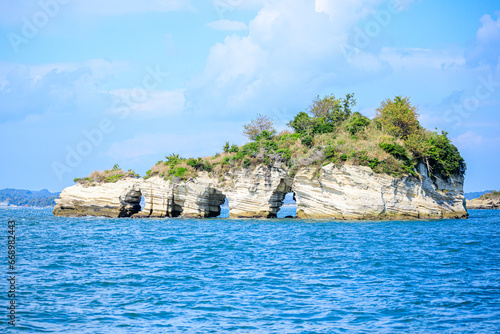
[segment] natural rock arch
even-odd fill
[[[459,176],[449,180],[434,181],[428,176],[424,165],[418,166],[421,178],[410,176],[395,178],[389,175],[374,173],[371,167],[327,164],[319,168],[304,168],[296,172],[293,181],[284,167],[271,167],[262,165],[251,168],[236,170],[227,176],[226,182],[204,175],[184,181],[173,182],[156,176],[146,179],[127,178],[114,183],[100,183],[93,185],[78,184],[64,189],[56,203],[54,216],[70,216],[143,217],[217,217],[220,213],[220,206],[228,198],[231,218],[269,218],[276,217],[285,195],[293,190],[297,202],[297,218],[320,219],[405,219],[468,218],[463,196],[463,177]],[[145,206],[139,214],[141,197],[145,198]]]
[[[289,194],[292,190],[291,184],[287,183],[284,178],[282,179],[270,198],[270,205],[271,209],[270,218],[277,218],[277,214],[281,208],[283,204],[283,202],[288,192]]]

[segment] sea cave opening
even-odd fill
[[[282,204],[278,212],[277,213],[277,218],[293,218],[296,216],[297,206],[295,198],[295,194],[292,192],[288,192],[285,196],[282,202]]]
[[[229,210],[230,210],[229,206],[229,202],[226,196],[224,199],[224,203],[219,206],[220,208],[220,214],[216,217],[219,218],[229,218]]]
[[[144,209],[145,205],[145,200],[144,196],[141,195],[140,202],[141,211]]]

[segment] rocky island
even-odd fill
[[[74,180],[78,183],[63,190],[54,209],[54,216],[163,217],[207,218],[220,216],[222,203],[228,200],[230,218],[275,218],[287,193],[293,193],[297,206],[297,218],[357,220],[371,219],[421,219],[468,218],[462,189],[466,165],[455,146],[449,140],[446,133],[440,134],[423,129],[419,124],[417,111],[407,98],[398,97],[383,102],[377,110],[377,116],[372,120],[350,109],[356,103],[350,93],[344,99],[337,99],[332,95],[316,99],[306,112],[299,112],[289,124],[292,131],[276,132],[271,119],[261,115],[243,128],[250,142],[242,146],[226,144],[221,153],[205,158],[185,158],[172,154],[159,161],[142,178],[130,170],[126,173],[117,166],[104,172],[95,171],[88,177]],[[141,209],[140,202],[142,196],[146,205]]]
[[[468,209],[500,209],[500,191],[493,191],[491,192],[483,195],[478,198],[475,198],[471,200],[467,201],[466,205]]]

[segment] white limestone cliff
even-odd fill
[[[224,187],[222,191],[226,196],[229,202],[230,211],[229,212],[230,218],[275,218],[278,211],[286,194],[291,191],[291,187],[292,181],[288,175],[288,172],[280,166],[267,167],[262,165],[252,169],[242,169],[235,172],[232,183]]]
[[[176,217],[203,218],[216,217],[220,215],[220,207],[228,198],[230,209],[230,218],[261,218],[276,217],[286,193],[291,191],[291,180],[285,170],[279,167],[258,166],[254,169],[240,169],[225,182],[212,178],[206,173],[201,173],[197,178],[182,182],[166,181],[157,176],[148,179],[141,183],[141,190],[145,200],[145,208],[134,216],[140,217]]]
[[[421,178],[411,177],[395,178],[385,174],[376,174],[369,167],[359,166],[336,166],[330,163],[319,170],[309,167],[298,172],[294,180],[293,188],[297,203],[297,218],[327,218],[355,220],[360,219],[408,219],[417,218],[426,219],[449,218],[464,218],[468,216],[464,203],[463,190],[463,178],[458,178],[445,182],[441,180],[433,181],[427,175],[427,171],[424,165],[419,166]]]
[[[231,218],[274,218],[278,212],[287,193],[294,192],[297,203],[297,218],[360,219],[415,219],[468,218],[463,195],[463,178],[459,177],[448,180],[432,179],[427,176],[427,171],[424,165],[419,166],[420,177],[407,176],[400,178],[395,178],[385,174],[376,174],[369,167],[329,164],[320,168],[308,167],[299,170],[292,180],[287,169],[278,164],[272,167],[262,165],[252,168],[235,170],[225,176],[224,181],[211,177],[206,173],[201,173],[198,177],[183,181],[167,181],[157,176],[146,179],[127,179],[112,183],[105,183],[90,187],[79,184],[65,189],[58,200],[53,214],[60,216],[76,216],[87,215],[117,217],[133,216],[138,217],[171,217],[202,218],[217,217],[220,213],[220,206],[228,199]],[[141,195],[145,198],[145,206],[140,212],[138,207]]]
[[[136,216],[151,217],[157,217],[159,218],[176,216],[176,211],[173,205],[172,198],[172,186],[170,182],[164,180],[158,176],[154,176],[139,183],[140,189],[145,201],[145,205],[141,212],[137,213]]]
[[[467,201],[466,205],[468,209],[484,209],[488,210],[495,209],[500,209],[500,198],[498,195],[494,196],[490,194],[487,194],[477,198]]]
[[[140,184],[137,179],[130,178],[126,178],[114,183],[101,183],[95,186],[91,186],[79,184],[66,188],[60,193],[60,198],[55,200],[56,204],[53,212],[55,216],[92,216],[115,217],[128,217],[140,210],[140,205],[141,195]]]
[[[155,176],[145,180],[139,184],[145,201],[144,209],[133,216],[135,217],[169,217],[202,218],[217,217],[220,213],[220,206],[224,203],[225,197],[217,188],[217,180],[204,175],[194,179],[184,182],[174,182]]]
[[[176,183],[173,187],[173,203],[181,208],[180,216],[186,218],[207,218],[220,216],[220,206],[225,202],[225,197],[218,187],[218,183],[217,179],[210,178],[206,172],[197,178],[183,182]]]

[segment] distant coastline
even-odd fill
[[[487,191],[473,192],[464,193],[464,196],[466,200],[471,200],[477,198],[478,198],[483,195],[489,193],[493,191],[494,190],[485,190]]]
[[[59,197],[59,192],[52,193],[45,189],[38,191],[27,190],[21,189],[6,188],[1,190],[0,191],[0,208],[8,207],[37,207],[44,208],[53,206],[55,204],[54,200]]]

